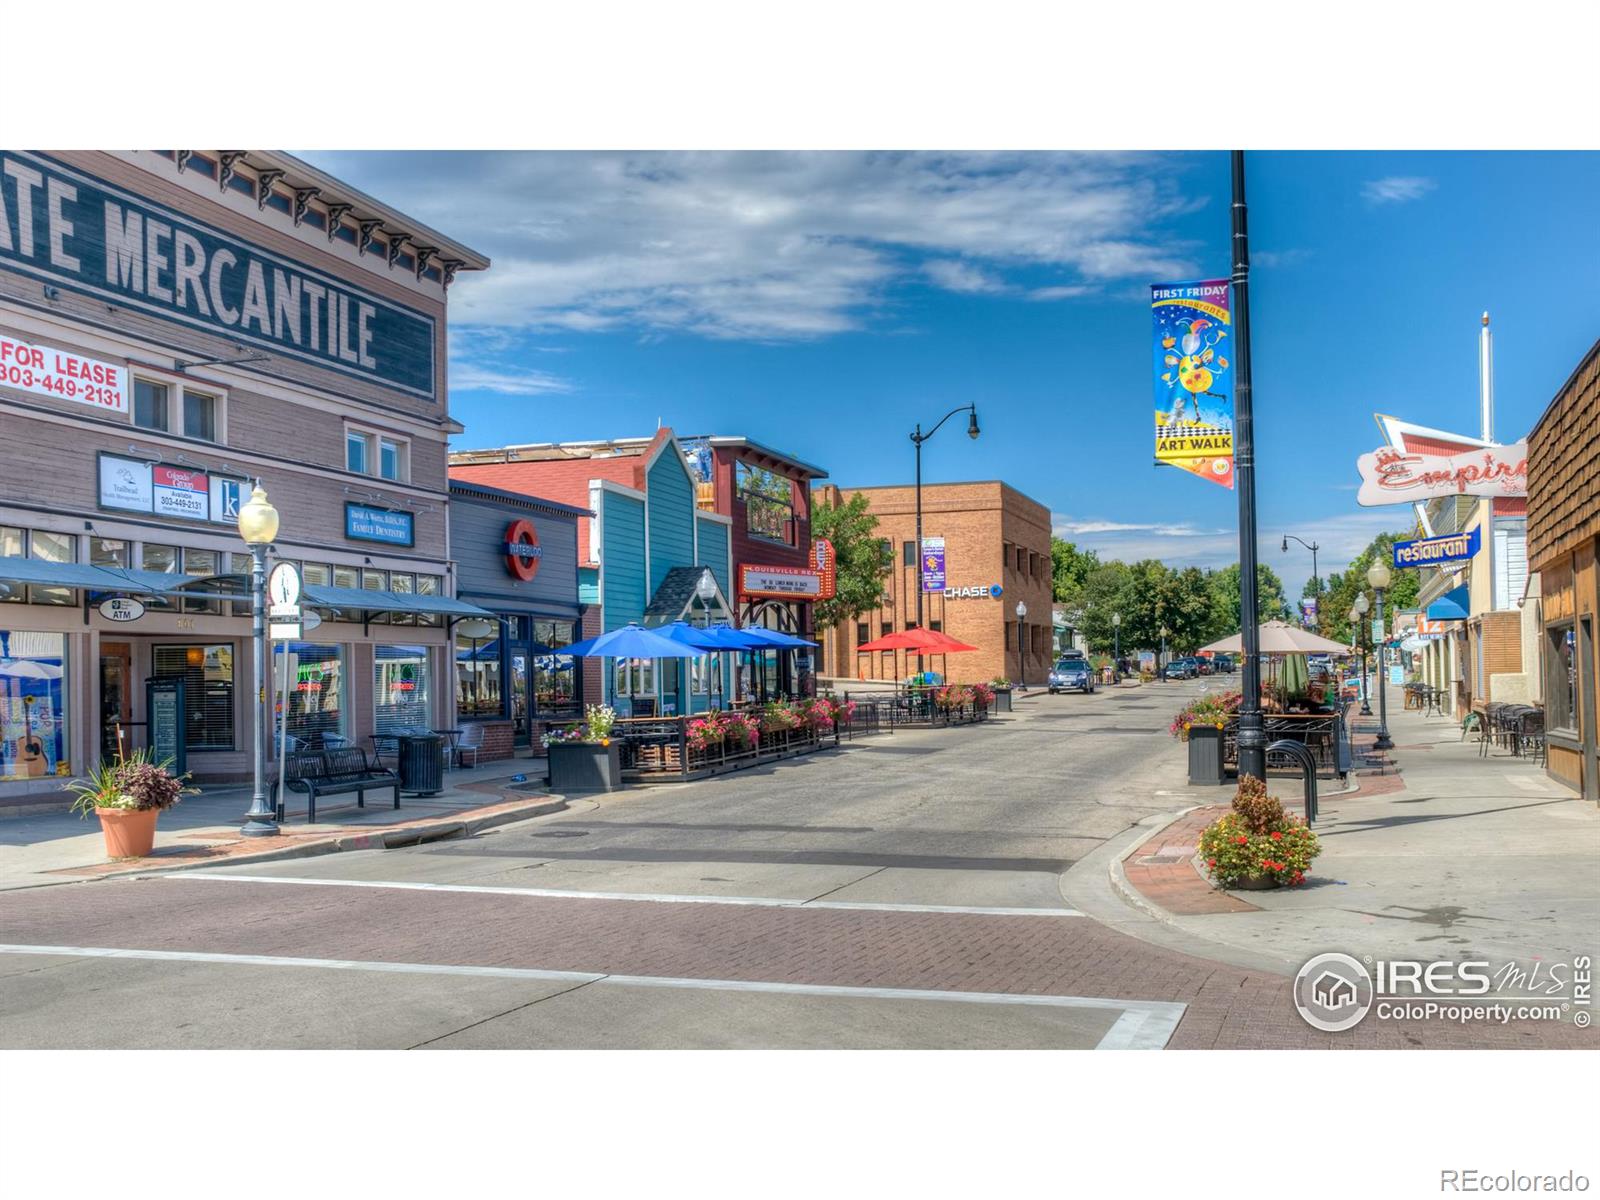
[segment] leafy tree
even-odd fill
[[[1126,564],[1114,560],[1096,565],[1085,577],[1079,592],[1075,627],[1083,634],[1090,648],[1098,652],[1110,652],[1115,643],[1112,615],[1121,612],[1124,622],[1120,644],[1125,650],[1137,648],[1138,643],[1132,640],[1129,622],[1135,607],[1132,570]]]
[[[1158,620],[1169,630],[1168,647],[1175,654],[1189,654],[1213,638],[1212,634],[1217,622],[1217,598],[1206,574],[1194,566],[1177,571],[1168,571],[1160,584]]]
[[[1223,627],[1217,637],[1238,631],[1241,627],[1240,565],[1236,563],[1211,573],[1210,582],[1216,601],[1216,619]],[[1257,608],[1258,622],[1288,619],[1289,612],[1281,580],[1268,565],[1257,563]]]
[[[1096,551],[1079,551],[1075,544],[1053,536],[1051,544],[1053,600],[1064,607],[1071,622],[1081,617],[1082,592],[1089,575],[1101,564]]]
[[[1393,629],[1393,614],[1405,609],[1417,607],[1420,587],[1420,572],[1414,569],[1392,570],[1392,548],[1394,542],[1417,536],[1413,530],[1380,534],[1351,562],[1346,571],[1329,576],[1329,588],[1323,599],[1320,632],[1333,639],[1349,643],[1352,632],[1348,614],[1358,594],[1366,594],[1370,607],[1365,621],[1370,623],[1375,612],[1375,598],[1366,580],[1366,572],[1373,563],[1380,560],[1391,565],[1392,572],[1391,585],[1385,596],[1385,622]]]
[[[838,623],[852,621],[862,613],[877,608],[883,593],[883,579],[892,568],[893,548],[874,534],[879,520],[868,511],[868,500],[865,494],[857,493],[838,507],[827,506],[815,495],[811,517],[812,537],[829,539],[835,550],[837,585],[836,595],[831,599],[817,602],[814,609],[815,624],[819,630]]]

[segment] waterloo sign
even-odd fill
[[[541,564],[543,552],[536,529],[531,522],[525,519],[518,519],[509,524],[504,535],[503,548],[507,570],[515,578],[523,582],[530,582],[535,578]]]
[[[1448,454],[1430,453],[1387,446],[1357,459],[1361,482],[1357,498],[1359,505],[1370,506],[1424,502],[1433,498],[1463,495],[1503,498],[1527,496],[1527,444],[1525,440],[1507,446],[1487,446]]]

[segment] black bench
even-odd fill
[[[369,761],[365,752],[359,746],[315,751],[303,751],[289,755],[285,761],[283,780],[288,789],[308,795],[308,823],[315,823],[317,799],[321,796],[356,792],[358,807],[364,807],[365,790],[392,789],[394,809],[400,809],[400,780],[395,772]],[[276,817],[281,823],[285,820],[284,807],[280,800]]]

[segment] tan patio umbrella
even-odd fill
[[[1349,648],[1343,644],[1279,620],[1263,622],[1259,627],[1259,650],[1262,655],[1290,654],[1349,654]],[[1242,653],[1242,633],[1235,634],[1203,647],[1202,651],[1220,652],[1237,654]]]

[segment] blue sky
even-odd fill
[[[747,435],[827,468],[840,486],[910,481],[912,427],[975,400],[984,435],[973,443],[955,420],[923,449],[926,480],[1003,479],[1048,506],[1062,535],[1109,556],[1217,566],[1235,559],[1236,494],[1151,462],[1148,284],[1228,274],[1227,153],[1041,154],[652,153],[311,153],[305,157],[494,258],[490,272],[460,278],[452,291],[451,410],[467,429],[458,447],[648,434],[662,421],[681,432]],[[1405,526],[1405,508],[1361,509],[1354,504],[1355,457],[1378,444],[1373,412],[1476,433],[1478,314],[1491,311],[1495,336],[1498,437],[1523,436],[1600,331],[1599,155],[1586,153],[1251,153],[1249,174],[1259,507],[1265,559],[1299,591],[1310,556],[1277,551],[1284,531],[1322,543],[1324,574],[1383,530]]]

